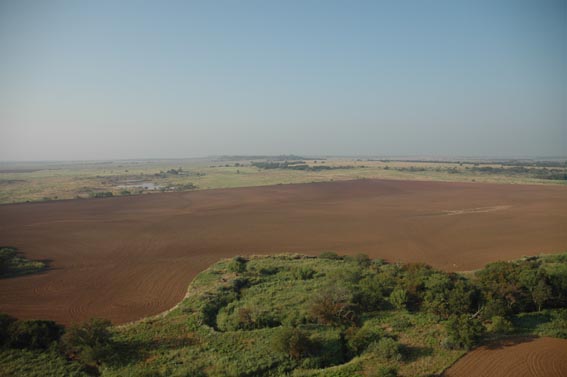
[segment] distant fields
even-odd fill
[[[58,163],[0,163],[0,203],[10,203],[81,198],[88,198],[96,194],[109,192],[116,196],[154,193],[162,191],[186,191],[194,186],[198,189],[246,187],[280,184],[322,182],[369,178],[405,180],[425,180],[444,181],[566,185],[567,179],[542,179],[540,173],[553,171],[558,174],[567,174],[567,168],[564,164],[552,167],[527,165],[526,171],[514,171],[514,167],[495,162],[481,161],[453,161],[442,162],[412,161],[395,161],[349,158],[330,158],[321,160],[309,159],[303,161],[311,167],[321,166],[332,167],[332,170],[310,171],[283,169],[263,169],[251,166],[251,162],[266,160],[227,159],[155,160]],[[130,185],[134,182],[156,184],[159,189],[151,190],[140,187],[124,188],[119,186]],[[484,171],[480,168],[494,168],[494,171]],[[167,173],[174,170],[179,174]],[[350,167],[341,170],[336,167]]]

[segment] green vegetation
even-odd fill
[[[111,192],[107,192],[109,191],[105,192],[90,192],[89,195],[90,198],[101,198],[112,197],[115,195]],[[129,195],[130,193],[126,194]]]
[[[190,286],[187,297],[168,313],[131,324],[113,328],[108,321],[94,319],[65,330],[51,321],[18,321],[8,316],[0,316],[0,338],[4,339],[0,353],[0,372],[13,375],[75,375],[99,373],[105,376],[350,376],[354,375],[401,376],[426,376],[439,374],[467,351],[485,341],[512,335],[537,335],[567,338],[567,254],[525,258],[519,261],[494,263],[472,274],[463,275],[439,271],[423,264],[390,264],[361,255],[346,258],[328,251],[317,258],[298,255],[285,255],[266,257],[237,257],[219,262],[197,276]]]
[[[9,247],[0,247],[0,278],[10,277],[39,272],[47,268],[46,263],[41,261],[34,261],[27,259],[18,252],[15,248]]]
[[[95,318],[82,324],[73,326],[68,329],[61,340],[62,348],[67,355],[77,358],[87,365],[100,365],[104,360],[108,360],[113,353],[115,348],[110,330],[111,325],[110,321]]]
[[[304,183],[376,178],[387,179],[510,183],[545,184],[566,184],[567,165],[565,160],[478,160],[456,161],[398,160],[384,160],[341,158],[314,159],[298,156],[227,156],[219,158],[175,160],[108,161],[55,163],[33,163],[19,162],[3,163],[0,172],[0,203],[7,203],[100,197],[154,193],[165,191],[185,191],[198,189],[225,188],[281,184]]]
[[[312,165],[307,164],[305,161],[295,161],[287,162],[289,161],[279,162],[272,162],[252,162],[251,165],[262,169],[285,169],[307,171],[321,171],[325,170],[348,169],[353,169],[356,167],[351,165],[347,166],[337,166],[316,164]],[[366,166],[361,166],[362,169]]]

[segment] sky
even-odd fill
[[[0,160],[69,160],[155,158],[180,158],[216,155],[255,154],[521,157],[567,156],[567,0],[462,0],[246,1],[64,1],[0,0]]]

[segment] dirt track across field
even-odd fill
[[[522,339],[514,339],[502,341],[476,349],[466,355],[444,373],[443,377],[567,377],[567,340],[550,338],[526,338]]]
[[[292,252],[317,254],[329,250],[350,254],[363,253],[392,261],[425,262],[448,271],[461,271],[479,268],[491,261],[513,259],[532,254],[567,251],[567,187],[379,180],[354,181],[201,191],[89,200],[77,200],[0,206],[0,244],[18,247],[31,259],[51,259],[52,270],[42,274],[0,280],[0,311],[22,318],[50,318],[67,324],[94,316],[108,318],[119,324],[166,310],[181,300],[192,278],[200,271],[221,258],[237,255]]]

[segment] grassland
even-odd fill
[[[182,191],[195,188],[200,189],[241,187],[297,183],[320,182],[368,178],[475,182],[541,184],[566,184],[567,180],[541,178],[553,174],[560,176],[567,174],[565,163],[557,160],[549,166],[528,161],[523,162],[474,160],[454,161],[425,161],[383,160],[352,158],[307,159],[303,162],[311,167],[332,167],[326,170],[262,169],[250,164],[254,162],[270,160],[265,159],[227,158],[213,159],[114,161],[53,163],[1,163],[0,168],[0,203],[10,203],[93,197],[97,193],[110,192],[114,195],[127,195],[165,191]],[[150,189],[145,189],[144,184],[156,185]]]
[[[360,255],[355,257],[339,257],[332,253],[324,253],[318,258],[299,255],[282,255],[227,259],[217,263],[198,275],[190,285],[185,299],[167,313],[113,328],[113,351],[94,365],[86,366],[63,357],[55,344],[46,350],[0,349],[0,371],[7,375],[21,376],[57,375],[148,376],[425,376],[439,375],[467,352],[468,348],[487,342],[519,335],[567,337],[567,312],[558,308],[564,306],[565,294],[556,292],[567,279],[567,254],[527,259],[512,263],[496,263],[468,278],[455,274],[447,274],[419,264],[401,265],[389,264]],[[538,276],[553,289],[541,310],[536,310],[529,292],[531,281],[527,276]],[[513,291],[522,293],[503,305],[491,304],[490,295],[500,289],[508,289],[514,284]],[[499,285],[503,270],[512,278]],[[466,321],[456,331],[452,323]]]

